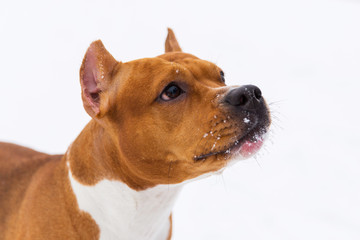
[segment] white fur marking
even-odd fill
[[[161,185],[142,191],[136,191],[130,188],[125,184],[119,181],[102,180],[93,186],[82,185],[73,177],[69,167],[69,178],[80,209],[90,214],[100,228],[100,240],[116,240],[120,239],[131,240],[147,239],[148,240],[164,240],[168,237],[170,224],[169,217],[176,198],[182,187],[182,184],[170,185]]]

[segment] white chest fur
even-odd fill
[[[69,169],[69,178],[80,209],[90,214],[100,228],[100,240],[137,240],[141,239],[154,240],[166,240],[168,236],[170,227],[170,222],[169,217],[176,198],[182,187],[181,185],[161,185],[142,191],[136,191],[130,188],[125,184],[119,181],[115,181],[103,180],[92,186],[83,185],[74,178]]]

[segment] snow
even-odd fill
[[[360,2],[352,0],[273,0],[206,2],[206,12],[201,1],[181,1],[173,12],[175,2],[167,1],[132,1],[124,2],[109,0],[101,4],[90,1],[62,1],[57,4],[47,1],[4,1],[0,3],[0,23],[1,33],[0,46],[1,95],[0,140],[14,142],[52,153],[64,152],[89,119],[81,103],[78,73],[85,51],[93,40],[100,39],[117,60],[124,62],[139,58],[158,55],[163,52],[167,26],[173,28],[183,50],[215,63],[226,73],[226,85],[254,84],[260,88],[270,107],[273,118],[271,133],[263,149],[257,156],[258,165],[255,159],[242,161],[227,169],[220,175],[187,184],[177,201],[174,211],[174,239],[280,240],[299,239],[360,240],[360,114],[358,109],[360,84],[360,34],[358,24],[360,20]],[[197,19],[189,24],[184,19],[184,13],[187,19]]]
[[[215,141],[211,149],[211,151],[215,148],[216,144],[216,141]]]

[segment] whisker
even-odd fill
[[[225,191],[227,191],[228,190],[225,180],[224,174],[221,174],[221,178],[223,183],[224,189],[225,187]]]
[[[288,101],[287,99],[282,99],[284,100],[280,100],[269,102],[268,105],[275,105]]]
[[[284,128],[282,126],[275,122],[272,122],[272,128],[281,129],[279,130],[284,130]]]
[[[257,158],[257,155],[253,156],[253,157],[255,160],[258,166],[262,169],[262,167],[259,162]]]

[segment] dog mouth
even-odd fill
[[[257,126],[245,133],[245,134],[237,136],[235,141],[232,142],[226,147],[222,150],[199,155],[194,157],[194,161],[204,160],[209,157],[214,156],[218,156],[223,155],[225,159],[228,159],[239,155],[244,158],[248,158],[248,157],[252,156],[259,151],[263,144],[266,138],[267,132],[267,128],[263,126]]]

